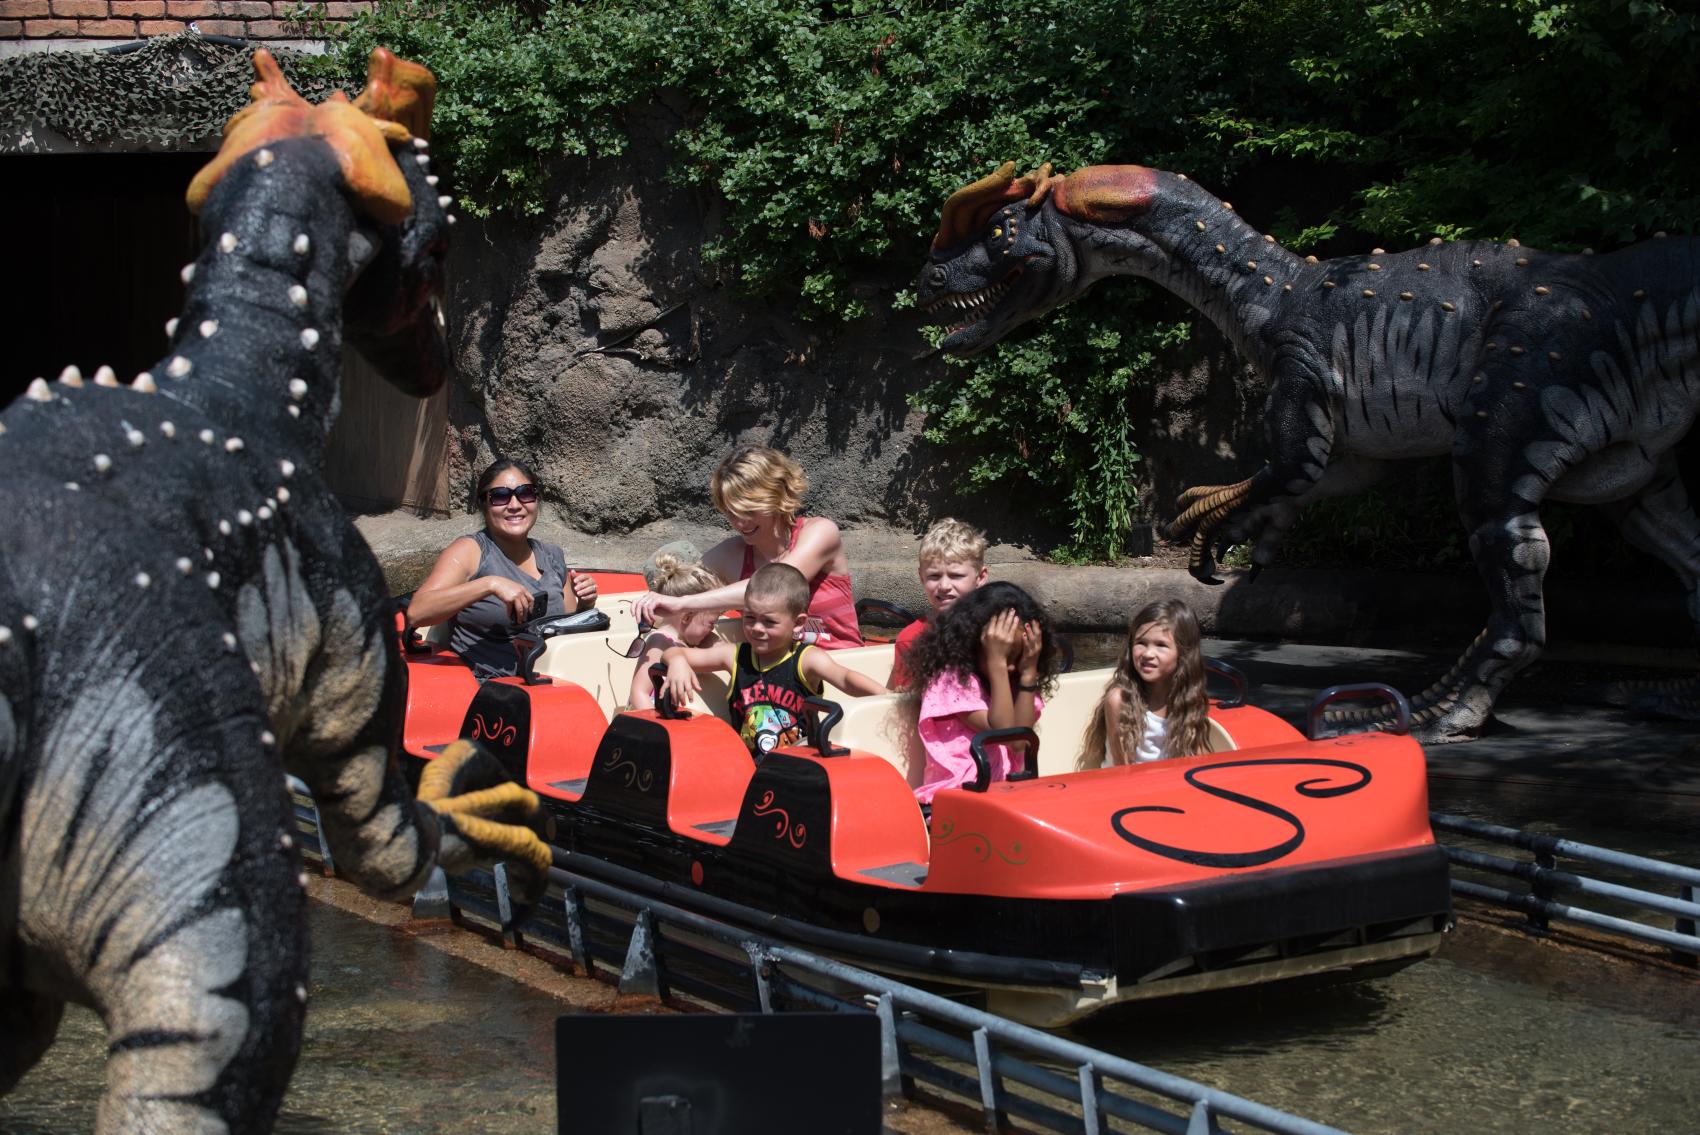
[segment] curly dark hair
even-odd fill
[[[978,678],[981,634],[988,622],[1000,612],[1012,608],[1023,622],[1038,621],[1043,636],[1039,664],[1039,681],[1043,695],[1053,693],[1060,659],[1053,626],[1044,608],[1019,586],[997,580],[984,585],[962,597],[916,639],[903,661],[910,675],[909,692],[918,698],[932,680],[949,672],[964,678]]]

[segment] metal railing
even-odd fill
[[[1325,1125],[1014,1022],[950,999],[557,866],[551,869],[549,891],[514,933],[510,928],[513,904],[503,866],[449,879],[435,871],[415,909],[456,914],[575,965],[587,975],[617,972],[620,992],[664,997],[677,992],[726,1009],[768,1012],[801,1009],[875,1013],[881,1024],[883,1082],[887,1095],[911,1094],[919,1083],[981,1105],[989,1125],[1013,1117],[1050,1131],[1099,1135],[1113,1118],[1170,1135],[1221,1135],[1219,1120],[1278,1135],[1346,1135]],[[311,801],[297,782],[296,807],[303,854],[329,863]],[[557,862],[571,862],[571,855],[557,850]]]
[[[1527,882],[1528,890],[1519,891],[1454,876],[1451,885],[1454,893],[1525,913],[1532,927],[1545,930],[1553,920],[1565,920],[1604,933],[1668,949],[1678,962],[1691,966],[1700,965],[1700,904],[1695,901],[1700,882],[1700,870],[1564,839],[1442,813],[1431,813],[1431,826],[1440,831],[1528,851],[1533,859],[1516,859],[1443,843],[1453,865]],[[1641,889],[1560,869],[1559,858],[1608,867],[1620,876],[1667,885],[1675,894]],[[1558,895],[1582,895],[1673,920],[1669,928],[1555,900]]]

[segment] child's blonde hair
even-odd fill
[[[987,542],[986,536],[978,528],[954,518],[943,518],[927,531],[920,544],[918,559],[922,569],[931,563],[960,562],[968,564],[977,569],[983,568]]]
[[[698,561],[687,561],[672,553],[663,551],[656,554],[651,562],[646,581],[653,592],[672,597],[684,596],[701,593],[721,585],[719,579]]]
[[[775,513],[789,523],[800,511],[808,482],[800,466],[785,454],[768,447],[752,446],[737,450],[719,463],[711,478],[711,495],[715,508],[724,515],[749,516],[764,513]]]
[[[1170,631],[1177,649],[1177,666],[1171,685],[1167,706],[1168,725],[1165,748],[1172,755],[1191,755],[1205,752],[1208,746],[1208,700],[1201,648],[1201,634],[1194,612],[1181,600],[1159,600],[1144,607],[1129,621],[1125,643],[1115,669],[1094,712],[1076,764],[1082,768],[1096,768],[1106,759],[1108,734],[1102,709],[1111,690],[1120,690],[1123,695],[1116,727],[1123,753],[1131,755],[1144,737],[1146,702],[1144,686],[1134,670],[1132,642],[1138,630],[1153,623]]]

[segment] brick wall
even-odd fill
[[[309,35],[308,29],[286,17],[298,6],[297,0],[75,0],[0,0],[0,40],[40,40],[56,38],[97,39],[129,39],[185,31],[192,20],[202,35],[219,35],[258,40],[299,39]],[[373,6],[370,2],[324,2],[325,15],[332,21],[344,20]]]

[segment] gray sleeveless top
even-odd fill
[[[451,617],[449,646],[473,669],[478,679],[515,674],[519,666],[511,639],[513,626],[507,606],[494,596],[485,596]],[[557,546],[533,539],[529,541],[541,578],[534,579],[522,571],[483,530],[469,534],[481,550],[475,578],[494,574],[517,581],[533,592],[543,591],[548,597],[547,615],[567,614],[564,602],[567,569],[563,551]]]

